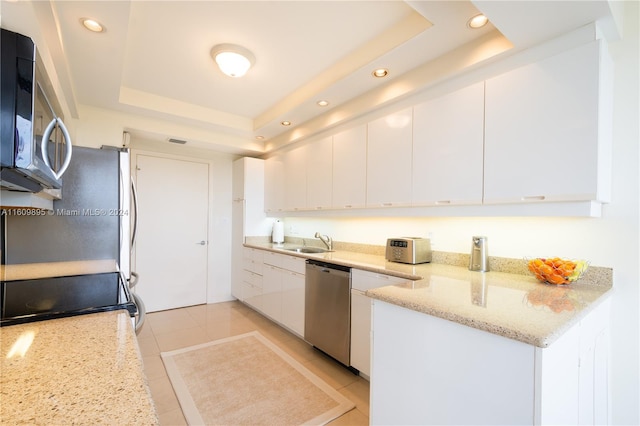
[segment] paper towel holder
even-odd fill
[[[272,237],[272,243],[277,244],[282,244],[284,241],[284,228],[283,224],[280,220],[276,220],[273,224]]]

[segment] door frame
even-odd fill
[[[139,156],[148,156],[167,159],[178,160],[207,164],[209,168],[208,198],[207,237],[207,270],[206,297],[207,303],[213,303],[234,300],[231,294],[231,187],[232,180],[231,175],[232,163],[235,157],[228,155],[212,152],[209,159],[206,154],[200,157],[174,154],[149,150],[142,148],[131,148],[131,173],[133,182],[137,185],[136,168]],[[136,271],[136,252],[134,243],[131,260],[132,270]],[[219,182],[224,179],[228,174],[228,182]],[[228,197],[224,198],[228,191]]]

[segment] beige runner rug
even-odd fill
[[[169,352],[161,353],[168,375],[188,423],[192,425],[324,425],[356,406],[345,397],[256,331],[249,333]]]

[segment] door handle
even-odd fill
[[[195,244],[200,245],[204,245],[202,246],[206,245],[206,242],[203,240]]]

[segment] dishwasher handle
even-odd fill
[[[308,267],[314,267],[314,269],[327,269],[340,271],[344,272],[349,273],[351,272],[351,268],[347,266],[335,264],[313,259],[308,259],[306,262]]]

